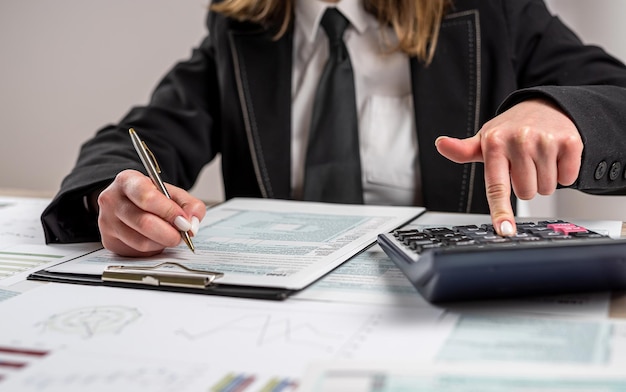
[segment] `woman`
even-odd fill
[[[204,165],[221,153],[226,198],[241,196],[306,199],[307,159],[316,90],[330,55],[324,26],[319,27],[327,7],[336,8],[350,22],[343,37],[351,61],[358,126],[359,157],[363,202],[378,204],[418,204],[432,210],[490,213],[495,227],[505,236],[515,232],[512,190],[521,199],[551,193],[560,185],[595,193],[623,193],[626,142],[621,125],[626,119],[626,68],[599,48],[583,45],[571,31],[550,14],[541,0],[422,0],[344,0],[333,2],[302,0],[227,0],[213,4],[207,20],[208,36],[188,61],[176,65],[156,88],[149,106],[132,109],[118,125],[105,128],[83,145],[77,164],[42,217],[48,242],[92,241],[101,238],[105,247],[125,256],[152,255],[180,242],[179,230],[195,230],[204,213],[204,204],[186,192]],[[162,196],[143,173],[126,131],[134,126],[158,158],[174,202]]]

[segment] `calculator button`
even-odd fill
[[[457,242],[451,243],[448,245],[459,246],[465,246],[474,245],[478,244],[478,242],[472,239],[468,239],[468,240],[459,241]]]
[[[468,225],[464,226],[457,226],[453,227],[453,230],[466,234],[472,234],[477,233],[483,231],[485,231],[475,225]]]
[[[537,222],[541,225],[544,225],[562,223],[566,223],[565,221],[558,219],[553,219],[549,220],[546,220]]]
[[[405,242],[405,245],[409,246],[410,248],[415,250],[416,249],[419,247],[426,245],[435,243],[434,241],[427,239],[423,239],[419,240],[409,241]]]
[[[576,233],[571,233],[570,235],[575,238],[604,238],[609,237],[598,233],[592,232],[580,232],[578,233],[574,232]]]
[[[549,224],[546,226],[556,232],[559,232],[566,235],[572,233],[576,232],[577,233],[584,233],[589,231],[586,228],[569,223],[557,223],[553,224]]]
[[[490,238],[484,237],[481,242],[491,244],[506,243],[513,242],[510,238],[506,237],[500,237]]]
[[[492,232],[488,232],[481,229],[480,231],[470,233],[466,233],[469,234],[467,235],[473,238],[482,238],[489,235],[493,235],[493,233]]]
[[[411,235],[415,235],[421,233],[417,230],[396,230],[393,235],[401,241],[403,240],[405,236]]]
[[[459,242],[471,240],[472,239],[468,236],[462,235],[456,235],[458,236],[444,238],[443,241],[449,244],[453,244]]]
[[[416,239],[414,240],[420,239],[429,238],[429,236],[423,233],[417,232],[409,232],[405,233],[400,233],[397,237],[399,241],[404,241],[407,239]]]
[[[449,234],[453,234],[455,233],[452,229],[444,227],[431,227],[433,228],[428,228],[424,229],[424,233],[430,234],[431,235],[435,235],[439,236]]]
[[[547,233],[543,233],[539,234],[539,236],[545,239],[555,240],[559,240],[570,239],[573,237],[557,232],[551,232]]]
[[[426,250],[431,249],[439,248],[444,247],[444,244],[442,243],[433,243],[431,244],[427,244],[420,246],[415,249],[414,250],[418,253],[420,253]]]
[[[546,226],[540,226],[532,228],[531,228],[526,231],[528,232],[537,235],[539,235],[543,233],[547,233],[554,232],[551,228],[549,228]]]
[[[520,242],[526,242],[524,243],[540,241],[543,239],[541,237],[533,236],[527,235],[529,236],[523,237],[520,236],[512,237],[511,236],[512,240]]]

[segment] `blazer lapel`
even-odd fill
[[[278,40],[273,39],[272,33],[264,30],[253,32],[232,32],[230,38],[240,99],[249,146],[257,179],[263,197],[290,199],[291,186],[290,182],[291,170],[291,79],[292,57],[292,32],[288,32]]]
[[[426,66],[412,58],[411,63],[414,103],[419,142],[419,152],[421,168],[424,203],[427,208],[433,210],[450,210],[451,205],[457,206],[456,212],[471,212],[474,189],[474,179],[477,169],[476,164],[459,165],[444,158],[435,149],[434,142],[437,137],[443,135],[465,138],[473,135],[479,128],[481,78],[480,57],[480,33],[477,10],[449,14],[443,21],[435,55],[431,64]],[[462,59],[455,62],[450,59]]]
[[[481,59],[479,14],[477,10],[449,14],[442,22],[436,53],[431,64],[427,67],[412,58],[411,63],[414,103],[418,134],[423,193],[425,206],[432,210],[450,210],[450,205],[457,205],[456,212],[471,212],[475,178],[477,174],[477,164],[458,165],[441,156],[434,147],[434,141],[440,134],[464,138],[477,133],[480,123]],[[257,178],[263,197],[290,198],[291,134],[291,105],[292,31],[287,32],[280,40],[273,40],[271,33],[265,30],[253,32],[232,32],[230,36],[238,90],[243,111],[249,145]],[[459,62],[451,62],[450,58],[461,58]],[[449,115],[454,112],[463,115]]]

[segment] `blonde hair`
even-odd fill
[[[446,9],[449,4],[449,0],[363,0],[365,9],[376,17],[381,25],[391,25],[398,38],[398,45],[392,50],[398,50],[428,63],[432,60],[439,32],[440,24]],[[212,10],[241,21],[250,21],[278,27],[275,38],[279,38],[288,30],[293,18],[294,0],[225,0],[211,6]]]

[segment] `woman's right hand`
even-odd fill
[[[124,170],[118,174],[113,182],[101,192],[98,198],[99,215],[98,221],[103,247],[122,256],[138,257],[155,255],[161,252],[167,247],[175,247],[181,243],[180,231],[189,231],[192,236],[196,234],[200,223],[206,212],[204,203],[181,188],[167,184],[165,185],[172,199],[169,199],[155,187],[150,178],[135,170]]]

